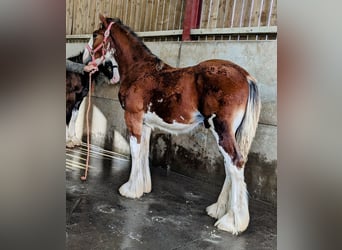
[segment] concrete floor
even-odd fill
[[[88,178],[86,182],[81,182],[80,177],[84,172],[81,164],[85,162],[86,154],[86,149],[83,145],[80,149],[66,150],[66,204],[67,208],[66,229],[66,249],[191,249],[251,249],[255,250],[264,249],[276,249],[276,208],[260,201],[250,200],[250,211],[251,221],[248,229],[239,236],[233,236],[229,233],[219,230],[214,226],[215,220],[206,214],[205,208],[216,200],[221,188],[222,182],[215,186],[156,167],[151,167],[152,183],[152,192],[138,199],[134,200],[119,196],[117,189],[128,180],[130,168],[130,161],[126,157],[94,147],[92,151]]]

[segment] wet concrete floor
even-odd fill
[[[215,186],[172,172],[156,167],[151,167],[152,183],[152,192],[136,200],[126,198],[118,195],[118,188],[129,179],[130,163],[128,158],[96,147],[92,148],[89,173],[87,181],[82,183],[80,176],[84,174],[83,166],[86,156],[86,149],[83,144],[82,148],[66,150],[66,249],[190,249],[232,249],[236,250],[249,249],[257,250],[262,249],[276,249],[276,208],[260,201],[250,200],[249,204],[251,220],[248,229],[240,235],[235,236],[214,227],[215,220],[206,214],[205,208],[215,202],[220,191],[222,183]]]

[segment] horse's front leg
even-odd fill
[[[120,187],[119,191],[121,195],[130,198],[137,198],[141,197],[145,193],[149,193],[151,190],[151,179],[148,159],[149,151],[149,141],[151,132],[151,128],[148,127],[142,124],[142,118],[140,124],[140,119],[130,119],[130,115],[126,115],[126,123],[131,133],[130,140],[130,144],[132,163],[131,171],[130,176],[128,181]]]
[[[79,138],[76,137],[76,122],[78,115],[78,109],[73,108],[72,113],[71,119],[69,123],[66,128],[66,135],[67,133],[66,140],[66,147],[70,148],[74,148],[75,146],[79,146],[83,143],[82,142]]]

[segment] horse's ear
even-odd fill
[[[104,25],[106,28],[108,25],[108,24],[104,15],[100,13],[99,12],[99,17],[101,21]]]

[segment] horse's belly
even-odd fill
[[[204,120],[204,117],[197,111],[198,112],[194,112],[192,122],[187,124],[181,123],[175,121],[172,123],[167,123],[154,112],[149,112],[145,113],[144,118],[144,124],[152,128],[152,129],[157,128],[169,133],[176,134],[186,133],[192,130],[193,129]]]

